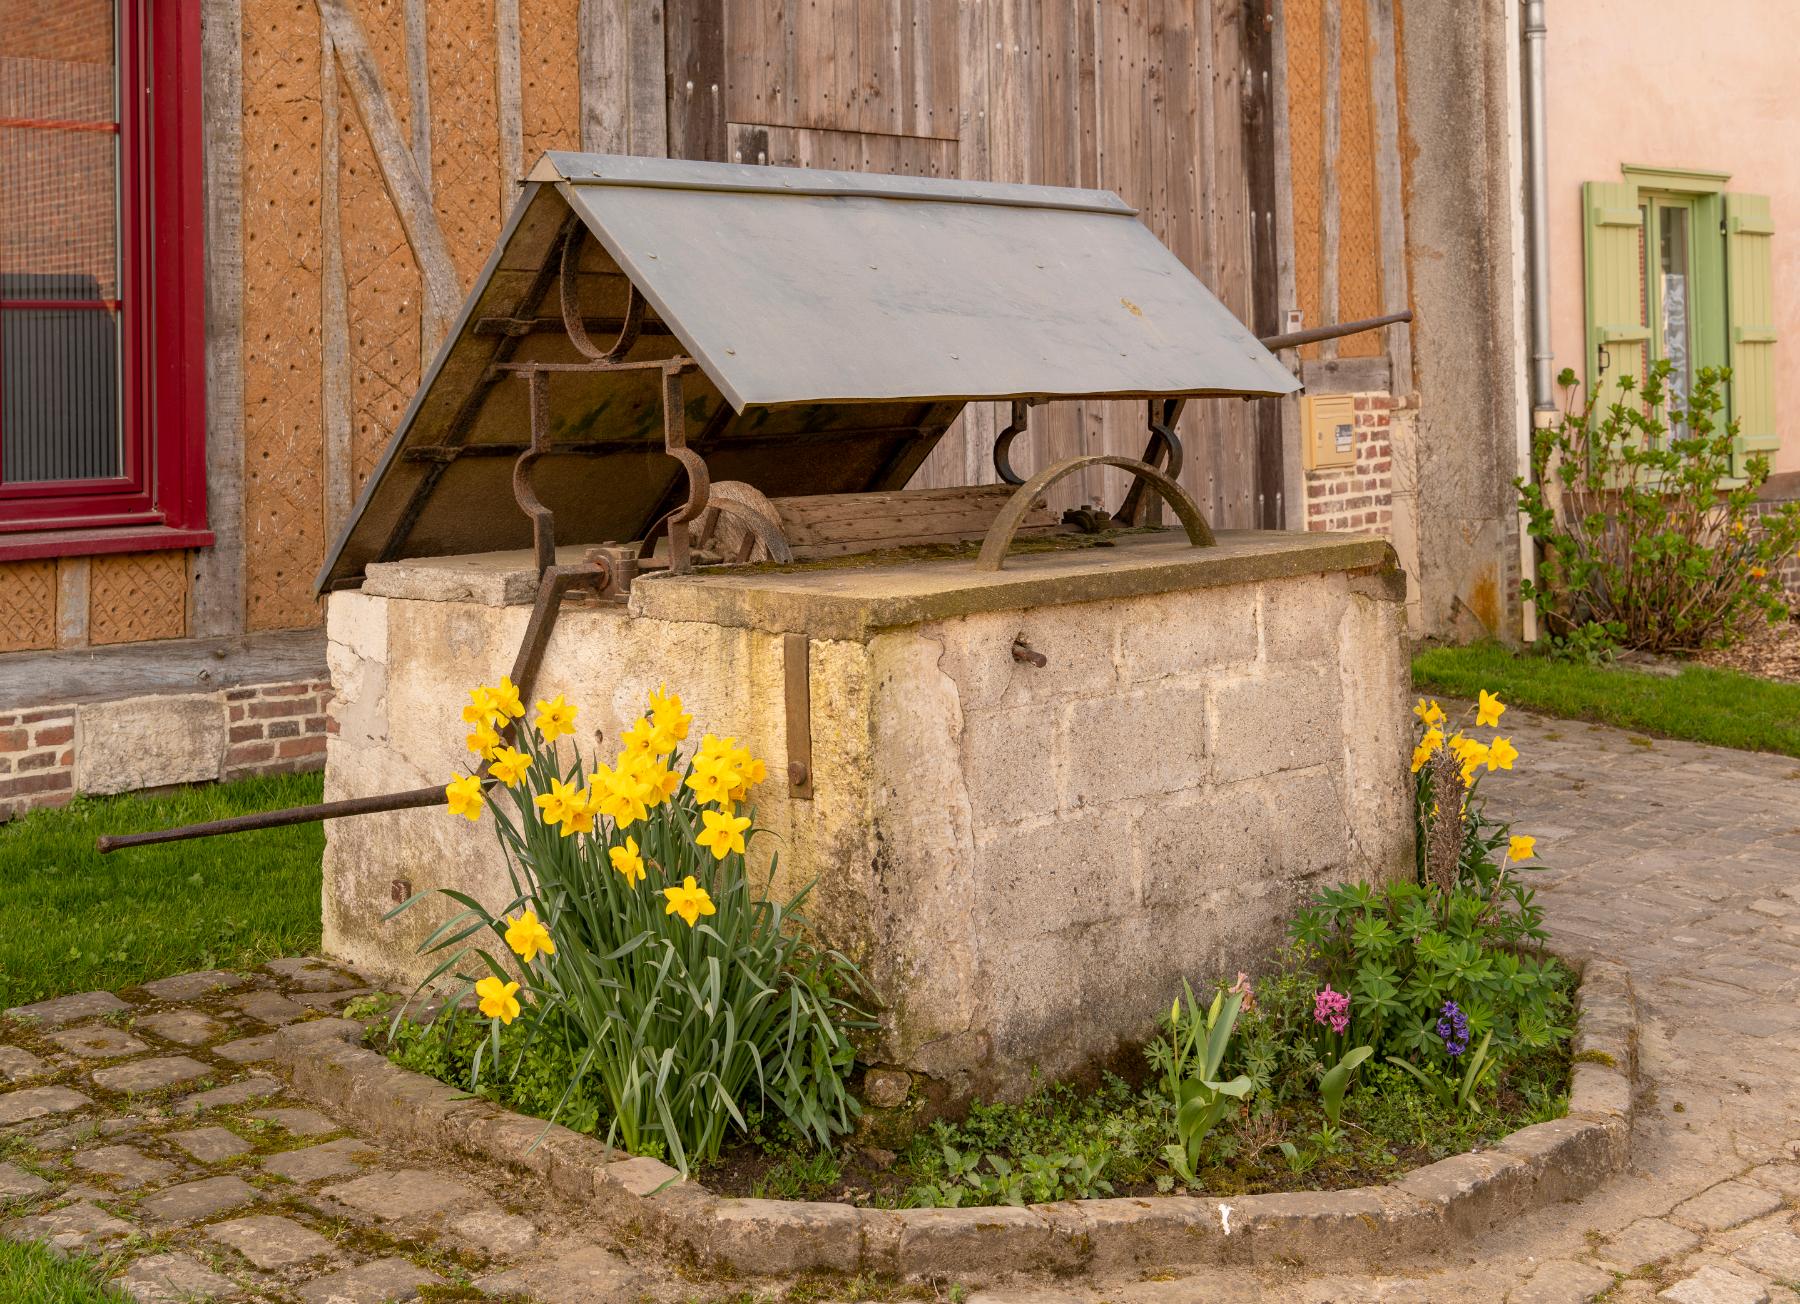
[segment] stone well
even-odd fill
[[[1264,962],[1299,900],[1330,880],[1389,878],[1411,867],[1404,701],[1407,688],[1402,581],[1387,543],[1366,536],[1222,532],[1218,548],[1192,549],[1179,534],[1123,536],[1116,546],[1023,554],[988,574],[961,560],[818,564],[640,578],[626,603],[565,606],[532,697],[561,693],[577,705],[584,752],[599,729],[608,751],[659,682],[680,689],[701,730],[737,735],[769,761],[771,779],[757,791],[754,866],[777,860],[776,895],[816,882],[807,912],[824,938],[857,959],[885,1006],[872,1060],[928,1076],[940,1097],[1020,1095],[1036,1071],[1050,1078],[1101,1063],[1148,1035],[1184,976],[1198,982]],[[328,756],[328,799],[442,782],[468,765],[459,713],[468,686],[498,678],[519,647],[536,581],[525,552],[372,564],[362,590],[331,595],[328,625],[337,721]],[[430,808],[330,822],[325,863],[325,949],[367,970],[419,977],[428,967],[414,949],[443,915],[423,907],[383,924],[396,890],[456,886],[498,907],[510,896],[494,829]],[[790,634],[806,635],[813,795],[790,797],[784,656]],[[1019,638],[1047,660],[1041,668],[1011,655]]]

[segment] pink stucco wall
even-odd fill
[[[1578,0],[1548,5],[1547,112],[1551,251],[1552,341],[1558,370],[1567,365],[1582,373],[1584,322],[1580,185],[1589,180],[1620,181],[1622,164],[1729,172],[1727,189],[1770,195],[1775,225],[1773,260],[1777,316],[1777,411],[1782,440],[1775,469],[1800,471],[1800,238],[1800,81],[1795,64],[1797,8],[1791,0],[1712,0],[1702,7],[1689,0]]]

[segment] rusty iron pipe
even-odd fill
[[[279,810],[262,812],[173,828],[124,835],[103,835],[97,839],[97,850],[102,854],[126,848],[319,821],[336,817],[376,813],[428,806],[445,801],[444,786],[438,785],[401,792],[341,800]]]
[[[1395,313],[1367,319],[1362,319],[1261,338],[1259,342],[1270,351],[1277,351],[1381,328],[1389,325],[1411,323],[1414,314],[1408,309]]]

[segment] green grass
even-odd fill
[[[0,1241],[0,1281],[5,1287],[5,1299],[14,1304],[129,1304],[126,1296],[102,1284],[97,1265],[82,1259],[60,1260],[54,1257],[40,1244]]]
[[[0,827],[0,952],[0,1008],[91,989],[114,989],[155,978],[198,969],[254,965],[272,957],[315,950],[320,939],[322,828],[312,824],[125,850],[102,856],[93,848],[97,835],[149,830],[320,800],[319,774],[250,779],[153,795],[78,800],[65,808],[33,812]]]
[[[1671,678],[1623,669],[1553,661],[1541,655],[1517,652],[1496,643],[1486,642],[1462,647],[1433,647],[1413,658],[1413,682],[1418,691],[1472,698],[1483,688],[1496,693],[1507,703],[1548,714],[1594,721],[1651,734],[1716,745],[1800,757],[1800,684],[1778,682],[1728,670],[1690,665]]]

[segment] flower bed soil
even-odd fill
[[[1440,1252],[1445,1234],[1475,1235],[1530,1210],[1582,1195],[1628,1162],[1636,1059],[1636,1009],[1627,972],[1616,964],[1595,960],[1582,967],[1568,1117],[1523,1127],[1487,1148],[1428,1163],[1386,1183],[1341,1189],[1239,1194],[1131,1195],[1014,1207],[882,1209],[838,1202],[738,1198],[687,1180],[657,1160],[621,1156],[594,1138],[514,1113],[436,1080],[402,1069],[371,1048],[323,1041],[300,1024],[276,1034],[276,1062],[298,1090],[394,1142],[445,1150],[532,1176],[550,1190],[713,1271],[763,1275],[823,1271],[915,1278],[946,1275],[974,1284],[1015,1275],[1080,1273],[1098,1277],[1196,1269],[1213,1264],[1289,1263],[1306,1266],[1385,1262]],[[735,1177],[755,1180],[747,1165]]]

